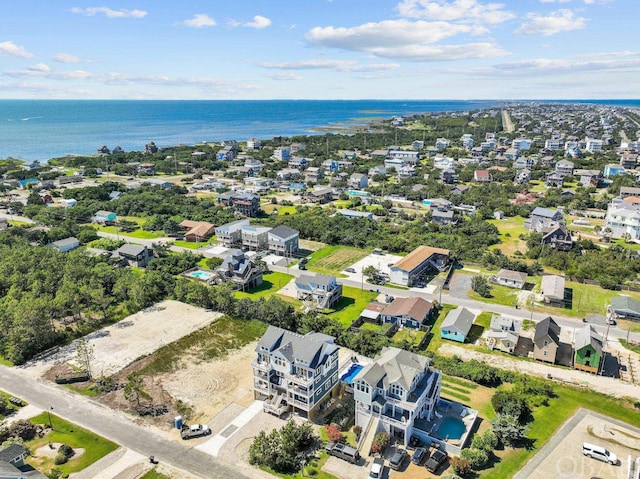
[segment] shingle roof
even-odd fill
[[[496,277],[501,278],[509,279],[515,281],[526,282],[527,277],[527,273],[510,270],[505,269],[501,269],[496,275]]]
[[[313,283],[321,285],[328,286],[335,281],[335,276],[316,273],[315,275],[305,274],[300,275],[295,282],[297,284],[306,284]]]
[[[591,345],[598,354],[601,354],[602,350],[602,339],[599,334],[595,331],[591,325],[585,325],[584,327],[576,329],[575,334],[575,350],[577,351],[589,345]]]
[[[77,238],[73,237],[63,239],[59,240],[52,243],[55,247],[61,247],[73,245],[78,243],[79,242]]]
[[[137,256],[143,253],[146,247],[141,245],[126,243],[116,250],[116,253],[123,255],[132,256]]]
[[[421,321],[424,319],[431,309],[432,305],[430,302],[418,297],[414,297],[412,298],[397,298],[390,304],[384,308],[382,314],[395,317],[398,316],[408,316],[411,318]]]
[[[373,387],[379,386],[384,389],[388,389],[390,384],[397,384],[401,386],[406,390],[411,390],[412,385],[415,378],[423,373],[429,366],[430,360],[425,356],[409,352],[401,349],[389,347],[384,347],[374,361],[365,367],[357,377],[363,380]]]
[[[627,310],[635,312],[640,314],[640,301],[634,299],[626,296],[618,296],[611,299],[611,309],[616,310]]]
[[[255,351],[261,351],[262,346],[270,352],[278,352],[285,356],[290,362],[300,361],[304,362],[307,367],[315,368],[324,363],[328,357],[339,348],[333,342],[334,338],[330,336],[313,332],[303,336],[275,326],[270,326],[260,340]]]
[[[25,447],[19,444],[14,443],[5,448],[0,451],[0,461],[10,462],[26,452]]]
[[[406,271],[411,271],[427,260],[432,256],[436,254],[445,255],[449,256],[450,251],[445,249],[423,246],[419,246],[406,256],[394,264],[393,267]]]
[[[535,332],[534,337],[534,342],[536,342],[542,338],[548,335],[551,339],[551,340],[557,344],[559,343],[559,339],[560,329],[559,325],[549,316],[536,324]]]
[[[551,298],[563,300],[564,298],[565,282],[565,278],[561,276],[557,275],[546,275],[542,277],[541,286],[541,291],[543,295]]]
[[[449,312],[441,324],[441,329],[450,328],[455,328],[466,335],[470,330],[476,315],[464,307],[459,307]]]
[[[552,218],[557,212],[557,210],[553,210],[548,208],[537,207],[532,211],[531,216],[539,216],[548,218]]]
[[[272,235],[281,238],[285,239],[300,233],[298,231],[289,227],[285,225],[279,225],[269,231],[269,235]]]

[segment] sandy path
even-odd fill
[[[465,360],[475,359],[499,368],[537,376],[545,377],[549,374],[556,379],[586,386],[592,389],[605,394],[617,397],[627,396],[636,398],[640,396],[640,387],[626,383],[614,378],[599,376],[576,370],[570,369],[558,368],[537,362],[523,361],[502,356],[484,353],[451,344],[446,343],[441,345],[438,351],[441,354],[449,356],[455,355]]]

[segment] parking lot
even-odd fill
[[[352,269],[356,272],[352,272],[345,270],[340,272],[348,276],[350,280],[363,282],[362,271],[367,267],[372,266],[378,269],[384,275],[390,275],[390,265],[394,264],[402,258],[401,256],[386,254],[370,254],[353,264],[347,269]],[[364,278],[365,283],[367,278]]]
[[[517,475],[515,479],[581,479],[595,477],[602,479],[627,479],[627,458],[631,455],[634,459],[640,456],[640,431],[586,411],[581,411],[553,438],[551,442],[536,455],[529,465]],[[611,465],[592,458],[587,457],[582,454],[582,445],[585,442],[604,447],[618,457],[618,465]]]

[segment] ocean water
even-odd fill
[[[70,154],[92,155],[100,146],[105,145],[111,149],[120,145],[125,151],[143,150],[146,143],[153,140],[158,146],[191,145],[202,141],[243,140],[250,138],[269,139],[277,135],[317,134],[348,126],[364,125],[375,119],[439,111],[455,111],[495,107],[505,103],[496,100],[462,101],[408,101],[382,100],[326,101],[316,100],[227,101],[34,100],[0,100],[0,158],[13,157],[28,161],[38,160],[42,161]],[[594,103],[619,104],[623,106],[640,106],[640,102],[634,101],[625,103],[602,100]]]

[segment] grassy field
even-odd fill
[[[430,351],[436,352],[439,348],[443,341],[440,334],[440,326],[442,322],[447,315],[450,311],[456,308],[456,306],[448,304],[443,304],[441,309],[437,317],[433,322],[431,330],[429,334],[430,337],[427,348]]]
[[[522,234],[528,235],[529,231],[524,228],[524,218],[520,216],[516,216],[502,220],[488,220],[487,222],[496,226],[499,230],[501,243],[491,247],[491,249],[499,249],[507,255],[512,256],[516,251],[527,252],[526,241],[518,238]]]
[[[271,272],[273,273],[264,274],[262,284],[256,288],[246,292],[239,291],[235,293],[236,298],[247,298],[256,299],[273,295],[274,294],[288,283],[294,276],[278,272]]]
[[[141,477],[140,479],[172,479],[168,476],[164,475],[160,473],[154,468]]]
[[[636,332],[640,332],[640,322],[634,321],[623,320],[619,320],[618,323],[618,329],[626,331]]]
[[[122,232],[118,227],[114,226],[103,226],[97,225],[96,228],[100,231],[104,232],[118,235],[124,237],[130,237],[142,239],[154,239],[159,238],[164,236],[164,232],[160,231],[145,231],[141,229],[136,230],[131,232]]]
[[[346,328],[351,325],[351,323],[357,319],[364,308],[377,297],[377,293],[366,290],[363,291],[357,288],[343,286],[343,296],[340,300],[334,307],[334,312],[330,313],[329,316],[337,320]]]
[[[311,259],[306,266],[310,270],[322,273],[331,274],[336,274],[368,255],[365,251],[356,248],[341,246],[327,246],[311,254]]]
[[[533,442],[533,447],[529,449],[523,448],[512,450],[507,450],[502,454],[499,462],[492,468],[479,472],[479,477],[489,479],[502,479],[511,477],[523,467],[526,462],[532,458],[545,443],[549,441],[565,421],[569,419],[580,408],[585,408],[632,425],[640,423],[640,410],[633,410],[629,404],[625,404],[620,400],[591,391],[562,385],[553,385],[557,396],[549,401],[549,406],[537,408],[533,413],[534,421],[528,426],[527,435]]]
[[[51,414],[51,422],[53,426],[53,431],[43,437],[39,437],[27,442],[25,445],[34,452],[41,447],[46,446],[50,443],[64,443],[75,449],[80,448],[85,449],[84,453],[77,458],[71,458],[66,464],[55,466],[53,457],[28,457],[29,464],[41,471],[49,471],[55,467],[59,469],[64,473],[71,473],[80,471],[118,448],[117,444],[56,416]],[[49,424],[49,415],[45,412],[29,420],[34,424]]]
[[[620,339],[620,342],[625,348],[638,354],[640,354],[640,345],[628,343],[625,339]]]
[[[508,306],[515,306],[517,299],[517,295],[520,290],[514,289],[499,285],[491,284],[491,292],[492,296],[488,298],[484,298],[474,291],[469,289],[468,295],[471,299],[490,304],[498,304]]]
[[[397,345],[403,348],[405,344],[409,346],[418,345],[425,335],[426,332],[415,329],[409,328],[405,328],[393,334],[392,341]]]
[[[209,243],[205,242],[192,242],[184,240],[176,240],[171,244],[175,246],[176,246],[190,249],[195,250]]]

